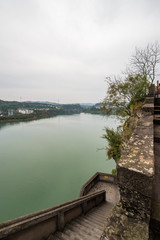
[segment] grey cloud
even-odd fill
[[[43,98],[43,94],[51,100],[52,95],[62,94],[61,101],[68,101],[72,102],[81,101],[85,102],[91,99],[99,100],[106,92],[104,81],[106,75],[120,73],[125,67],[131,54],[134,50],[135,46],[142,47],[149,42],[160,41],[160,34],[157,28],[157,24],[160,20],[159,12],[160,8],[160,2],[157,0],[139,0],[132,1],[124,0],[120,1],[116,0],[53,0],[6,0],[0,2],[0,95],[7,99],[9,93],[11,98],[17,94],[12,95],[12,89],[26,98],[32,98],[39,100]],[[29,89],[31,89],[32,94],[29,94]],[[89,92],[88,96],[84,93]],[[85,95],[85,99],[81,96]]]

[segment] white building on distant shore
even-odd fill
[[[18,112],[22,114],[32,114],[34,111],[33,110],[25,109],[18,109]]]
[[[13,110],[8,110],[8,116],[12,116],[13,114]]]

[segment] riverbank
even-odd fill
[[[46,118],[54,117],[60,115],[68,115],[84,113],[98,114],[102,114],[101,110],[99,105],[95,104],[95,106],[91,106],[86,104],[85,105],[77,104],[62,104],[42,102],[22,102],[4,101],[0,100],[0,123],[11,122],[28,121],[41,119]]]
[[[0,119],[0,123],[15,122],[19,122],[23,121],[21,122],[25,121],[24,122],[36,120],[48,118],[54,117],[62,115],[71,115],[69,114],[64,114],[60,113],[62,114],[58,114],[50,115],[49,114],[43,115],[26,115],[16,116],[12,116],[1,118]]]
[[[0,123],[15,122],[24,122],[36,120],[42,119],[55,117],[58,116],[65,116],[77,114],[84,113],[88,113],[84,111],[83,112],[77,113],[62,113],[51,115],[48,114],[39,116],[40,115],[24,115],[18,116],[14,117],[16,116],[12,116],[1,118],[0,116]],[[98,113],[90,113],[88,114],[97,115],[105,115],[100,112]],[[107,115],[110,116],[112,115]]]

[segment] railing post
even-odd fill
[[[98,198],[97,196],[95,200],[95,204],[97,207],[99,203]]]
[[[106,201],[106,193],[105,191],[104,198],[105,203]]]
[[[85,201],[82,205],[83,214],[85,215],[87,212],[87,201]]]
[[[58,213],[58,226],[57,226],[59,231],[62,231],[64,227],[64,211],[63,213],[62,211]]]

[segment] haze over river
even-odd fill
[[[106,154],[105,150],[96,150],[106,147],[106,140],[101,138],[104,133],[104,126],[115,128],[120,122],[113,116],[105,117],[100,115],[86,114],[82,113],[76,115],[60,116],[28,122],[10,123],[0,124],[0,202],[0,222],[1,222],[39,210],[77,198],[79,194],[81,186],[94,174],[98,171],[110,173],[113,168],[115,168],[115,164],[113,160],[106,161]]]

